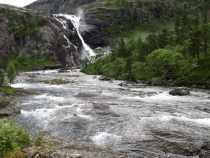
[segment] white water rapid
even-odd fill
[[[81,15],[82,15],[82,11],[81,13],[80,11],[78,16],[65,14],[55,14],[53,15],[58,21],[62,23],[64,29],[66,29],[66,25],[67,27],[66,21],[61,20],[56,17],[65,17],[67,19],[71,20],[71,21],[74,26],[74,28],[75,28],[78,35],[82,43],[84,48],[84,52],[86,56],[87,56],[90,60],[92,56],[95,56],[95,52],[86,44],[79,30]]]
[[[22,88],[40,93],[40,95],[32,95],[19,97],[14,100],[21,108],[21,114],[15,116],[15,122],[26,127],[33,132],[41,130],[52,135],[68,141],[84,141],[91,142],[110,149],[124,153],[133,158],[195,158],[208,157],[210,144],[210,90],[190,89],[190,95],[186,96],[171,96],[168,92],[174,88],[149,86],[138,84],[131,84],[126,87],[117,86],[123,81],[115,81],[111,82],[98,80],[99,76],[91,76],[76,72],[59,73],[56,69],[52,71],[20,73],[12,86],[18,88]],[[68,84],[58,85],[45,84],[42,80],[52,80],[54,79],[60,79],[72,81]]]

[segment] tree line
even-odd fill
[[[120,79],[139,80],[147,80],[152,77],[162,76],[166,76],[170,79],[175,80],[177,84],[205,84],[210,82],[210,75],[209,71],[210,67],[210,58],[209,54],[210,38],[210,29],[209,16],[208,16],[210,8],[209,2],[204,0],[198,5],[189,5],[197,2],[195,1],[186,1],[178,5],[174,11],[174,24],[172,28],[164,28],[161,30],[157,30],[151,25],[150,29],[151,33],[144,41],[139,35],[139,39],[132,39],[128,41],[126,39],[121,37],[119,41],[112,50],[105,58],[97,60],[92,64],[85,66],[81,71],[91,74],[100,74]],[[187,8],[192,8],[189,10],[185,9]]]

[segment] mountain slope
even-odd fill
[[[170,18],[174,16],[174,10],[178,4],[185,3],[186,0],[174,1],[176,0],[154,0],[142,1],[134,0],[130,1],[126,0],[88,0],[82,1],[80,0],[76,1],[72,0],[68,1],[64,0],[39,0],[25,7],[29,8],[44,11],[50,13],[75,13],[76,8],[79,7],[84,11],[83,21],[92,28],[83,32],[83,36],[86,42],[94,48],[100,46],[98,47],[109,45],[112,38],[116,38],[118,36],[125,36],[138,25],[150,23],[158,19],[162,21],[163,23],[167,23]]]
[[[59,13],[66,13],[70,12],[73,13],[77,7],[87,4],[95,2],[104,1],[102,0],[70,0],[38,0],[26,6],[26,8],[31,9],[35,9],[41,11],[47,12],[52,14]]]
[[[57,18],[49,16],[42,12],[19,8],[8,5],[0,5],[0,33],[1,37],[0,42],[0,58],[9,60],[10,57],[15,53],[17,57],[27,57],[31,60],[39,58],[43,60],[48,59],[54,62],[63,67],[70,66],[75,66],[79,64],[79,51],[82,47],[81,41],[78,36],[75,32],[73,24],[70,20],[64,19],[68,25],[68,27],[64,28],[62,23]],[[69,41],[71,37],[71,41]],[[76,50],[75,45],[77,48]]]

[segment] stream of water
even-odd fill
[[[98,80],[99,76],[92,76],[81,73],[77,70],[59,74],[57,70],[52,71],[21,73],[16,79],[12,86],[18,88],[22,88],[35,91],[40,93],[40,95],[34,95],[19,97],[14,101],[22,108],[21,113],[15,117],[15,122],[24,126],[33,132],[42,130],[52,135],[68,141],[88,141],[110,149],[124,153],[132,157],[141,158],[139,157],[152,158],[157,157],[192,158],[196,158],[204,156],[208,154],[210,150],[210,90],[190,89],[190,95],[186,96],[170,96],[168,92],[174,88],[148,86],[140,84],[131,84],[126,87],[122,87],[118,85],[121,81],[102,81]],[[60,79],[72,81],[70,83],[61,85],[52,85],[37,81],[46,80],[51,80],[53,79]],[[29,77],[33,74],[33,78]]]

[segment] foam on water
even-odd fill
[[[150,122],[150,123],[154,122],[158,123],[156,122],[162,123],[160,122],[164,123],[169,122],[173,119],[174,119],[180,122],[185,122],[188,123],[186,122],[190,123],[191,122],[196,123],[195,125],[197,124],[198,127],[199,125],[206,126],[210,126],[210,118],[196,119],[189,118],[182,116],[176,116],[166,115],[162,115],[160,116],[146,117],[142,117],[141,120],[141,122]]]
[[[53,102],[60,103],[66,101],[66,98],[62,97],[58,97],[45,94],[40,95],[34,96],[34,98],[39,100],[42,101],[44,100],[49,102]]]
[[[98,133],[94,136],[92,137],[92,141],[98,145],[104,146],[108,146],[121,140],[123,138],[120,136],[116,135],[105,132],[100,132]]]

